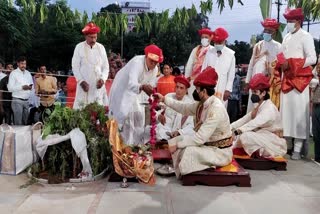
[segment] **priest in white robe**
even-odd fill
[[[181,135],[171,139],[168,142],[170,150],[172,154],[173,164],[177,178],[190,173],[207,169],[213,167],[221,167],[230,164],[232,160],[232,133],[228,115],[226,109],[221,100],[214,96],[214,89],[217,83],[218,75],[213,68],[208,67],[193,81],[196,88],[194,95],[196,101],[190,104],[177,101],[168,97],[164,97],[160,94],[157,94],[160,101],[164,102],[167,106],[184,115],[195,116],[195,131],[193,135]]]
[[[109,66],[106,51],[103,45],[97,42],[97,35],[100,31],[100,28],[91,22],[86,25],[82,31],[85,36],[86,40],[78,44],[75,48],[74,53],[72,59],[72,69],[75,77],[77,81],[77,86],[75,99],[74,103],[73,108],[78,109],[84,107],[88,104],[95,102],[101,105],[107,106],[108,104],[107,93],[104,86],[109,74]]]
[[[213,32],[213,36],[212,40],[214,41],[214,47],[209,50],[205,58],[204,62],[202,66],[202,70],[209,66],[214,67],[219,76],[217,85],[215,89],[216,90],[215,95],[223,101],[227,101],[232,91],[234,78],[235,78],[235,69],[236,69],[235,65],[236,61],[234,56],[235,52],[227,47],[226,46],[226,40],[229,36],[227,31],[223,28],[218,28]]]
[[[148,96],[152,94],[156,84],[158,69],[157,64],[162,62],[163,60],[162,50],[155,45],[150,45],[145,48],[145,55],[140,55],[133,58],[120,70],[118,72],[114,80],[110,90],[110,99],[109,112],[110,116],[116,119],[121,130],[120,132],[126,144],[139,144],[144,143],[145,115],[145,108]]]
[[[201,28],[198,32],[201,38],[201,45],[196,46],[192,51],[190,55],[187,63],[185,69],[185,77],[189,79],[191,84],[190,88],[188,90],[188,95],[190,99],[193,99],[192,94],[195,89],[193,82],[194,80],[201,72],[203,70],[202,65],[207,54],[209,50],[210,49],[214,47],[210,45],[212,39],[212,35],[213,33],[210,29],[206,28]]]
[[[281,48],[286,61],[281,65],[284,72],[282,76],[282,86],[280,98],[280,109],[283,125],[284,135],[290,145],[294,138],[294,146],[291,158],[295,160],[301,159],[301,155],[307,156],[308,147],[308,143],[307,139],[309,135],[309,104],[310,100],[309,89],[309,84],[312,78],[312,70],[311,65],[315,64],[317,59],[312,35],[301,28],[304,18],[303,12],[301,8],[295,9],[287,9],[284,16],[287,20],[287,26],[288,34],[284,37]],[[302,59],[303,63],[300,62]]]
[[[250,81],[249,86],[252,91],[251,100],[255,106],[252,110],[243,117],[235,122],[231,123],[232,130],[237,137],[234,146],[236,148],[243,148],[250,157],[254,154],[260,157],[272,158],[285,155],[287,151],[287,147],[286,140],[282,136],[282,126],[280,113],[277,108],[270,99],[268,92],[270,87],[269,78],[261,73],[255,75]]]
[[[252,57],[251,57],[245,81],[246,84],[249,84],[250,80],[255,74],[262,73],[266,75],[270,76],[272,71],[271,65],[276,59],[277,54],[279,53],[281,48],[281,44],[273,39],[280,25],[275,19],[271,19],[267,18],[261,23],[264,28],[263,35],[263,40],[258,42],[253,49]],[[248,100],[247,113],[250,113],[253,108],[253,104],[251,100]],[[249,96],[250,98],[252,93],[249,89]]]
[[[194,122],[192,116],[183,115],[174,110],[169,107],[165,107],[165,108],[161,110],[161,114],[159,114],[158,118],[159,122],[156,129],[157,140],[168,140],[173,137],[181,135],[193,135],[194,131]],[[183,103],[192,103],[193,101],[186,95],[187,91],[190,86],[189,81],[183,76],[178,76],[173,80],[176,84],[175,93],[170,93],[165,96],[166,97],[179,101]]]

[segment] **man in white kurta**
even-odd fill
[[[304,152],[303,156],[307,154],[307,142],[306,140],[309,134],[309,103],[310,99],[308,82],[306,82],[306,86],[303,91],[299,92],[296,87],[288,92],[283,92],[283,87],[280,97],[280,109],[284,132],[283,135],[288,139],[288,143],[291,143],[293,137],[294,139],[294,151],[291,158],[296,160],[301,158],[301,152]],[[288,9],[284,15],[288,22],[287,27],[289,33],[284,38],[282,44],[282,50],[284,55],[287,60],[291,58],[294,59],[304,59],[305,61],[303,68],[306,68],[316,63],[316,53],[313,38],[311,34],[300,28],[304,18],[301,7],[297,9],[289,10]],[[288,61],[284,64],[282,69],[286,71],[288,68]],[[303,144],[305,141],[304,151],[302,151]],[[284,74],[281,81],[284,81]]]
[[[220,167],[228,165],[232,160],[232,151],[231,147],[232,143],[232,134],[228,114],[221,100],[214,96],[214,88],[217,82],[218,76],[214,69],[208,66],[195,80],[194,83],[200,101],[196,101],[190,104],[180,102],[168,97],[164,97],[158,93],[159,101],[163,101],[167,106],[182,114],[187,115],[195,116],[195,133],[192,135],[180,135],[168,141],[169,149],[172,153],[173,164],[177,178],[196,171],[201,171],[213,167]]]
[[[107,93],[104,86],[109,74],[109,66],[106,51],[103,45],[97,42],[97,35],[100,31],[99,27],[92,23],[88,23],[82,31],[85,36],[86,40],[80,43],[76,46],[72,60],[72,69],[75,77],[77,81],[77,86],[75,100],[73,108],[78,109],[84,107],[88,104],[95,102],[99,104],[104,106],[108,105]]]
[[[194,124],[193,117],[181,114],[174,110],[168,107],[164,108],[164,115],[163,112],[158,116],[159,122],[156,129],[157,140],[167,140],[173,137],[180,135],[192,135],[194,132],[193,127],[194,129]],[[192,103],[193,101],[186,95],[187,91],[190,86],[189,81],[183,76],[177,76],[174,80],[176,86],[175,93],[170,93],[165,96],[166,97],[179,101],[183,103]]]
[[[204,28],[198,31],[198,33],[201,38],[201,45],[196,46],[192,51],[190,55],[187,63],[185,69],[185,77],[189,79],[190,81],[191,86],[188,90],[188,95],[190,99],[193,99],[192,94],[195,89],[194,85],[193,84],[194,79],[200,74],[203,69],[202,70],[202,65],[209,49],[214,48],[210,44],[212,37],[212,33],[213,33],[210,29],[206,28]]]
[[[146,98],[153,93],[153,89],[156,85],[156,78],[158,71],[157,64],[162,62],[163,59],[162,50],[155,45],[150,45],[145,48],[145,55],[140,55],[133,58],[120,70],[118,72],[114,80],[110,90],[110,102],[109,109],[110,116],[116,119],[121,130],[121,134],[126,144],[137,144],[144,143],[145,113],[145,107],[147,100]]]
[[[270,79],[261,73],[255,75],[251,80],[249,86],[252,91],[251,100],[256,106],[255,108],[240,119],[231,124],[232,130],[237,136],[234,147],[237,148],[243,148],[248,155],[250,156],[256,152],[258,156],[262,157],[271,158],[285,155],[287,151],[287,147],[285,139],[281,137],[282,131],[283,132],[280,114],[277,108],[270,99],[268,92],[270,87],[269,80]]]
[[[205,58],[204,62],[202,66],[202,70],[209,66],[214,67],[219,76],[217,85],[215,89],[216,93],[215,95],[223,101],[227,101],[232,91],[234,78],[235,78],[235,65],[236,61],[234,56],[235,52],[227,47],[226,46],[226,39],[228,38],[228,34],[226,30],[222,28],[217,28],[213,33],[214,47],[209,50]]]
[[[281,47],[281,44],[273,39],[280,24],[274,19],[267,18],[261,23],[264,28],[263,35],[263,40],[258,42],[254,47],[252,56],[249,64],[245,82],[247,85],[255,74],[262,73],[266,75],[271,75],[271,63],[275,61],[277,55],[280,51]],[[253,105],[250,99],[248,100],[247,113],[249,113],[253,109]],[[249,96],[250,98],[252,93],[249,89]]]

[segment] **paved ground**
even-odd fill
[[[59,185],[50,185],[36,184],[20,189],[19,187],[29,181],[25,174],[17,176],[8,176],[0,175],[0,213],[51,213],[55,214],[70,213],[79,213],[146,214],[167,214],[230,213],[245,214],[249,213],[256,214],[283,214],[287,213],[294,214],[315,214],[320,212],[320,166],[311,161],[289,161],[288,170],[283,172],[271,171],[249,171],[252,179],[252,188],[246,188],[233,186],[225,187],[208,187],[204,186],[184,187],[174,178],[165,178],[157,177],[157,186],[151,187],[135,183],[130,183],[130,187],[126,189],[119,188],[119,183],[109,183],[106,178],[94,183],[78,184],[73,186],[69,184]]]

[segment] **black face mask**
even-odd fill
[[[251,98],[252,103],[256,103],[260,102],[260,97],[258,95],[254,94],[253,95],[252,93]]]
[[[192,95],[194,100],[197,101],[201,101],[201,98],[200,98],[198,93],[195,89]]]

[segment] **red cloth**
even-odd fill
[[[90,22],[82,29],[82,33],[86,35],[91,34],[96,34],[100,32],[100,28],[98,26],[91,22]]]
[[[180,83],[184,85],[188,88],[190,87],[190,84],[187,78],[186,78],[182,75],[175,77],[174,80],[175,83]]]
[[[66,106],[70,108],[73,108],[74,101],[75,99],[77,83],[76,78],[73,76],[69,76],[71,77],[68,77],[66,82],[67,90]]]
[[[303,21],[304,20],[304,16],[302,8],[290,9],[288,7],[283,15],[284,16],[286,20],[299,20]]]
[[[176,84],[174,80],[175,78],[175,76],[171,75],[169,76],[164,76],[159,79],[157,85],[157,92],[163,95],[164,96],[169,93],[175,92],[175,88]]]
[[[220,42],[218,43],[225,41],[228,37],[229,36],[227,31],[223,28],[217,28],[213,33],[213,41],[216,42]]]
[[[111,87],[113,82],[113,79],[108,79],[107,81],[106,79],[105,86],[107,92],[108,97],[109,96]]]
[[[209,28],[203,28],[199,30],[198,29],[198,33],[201,37],[201,35],[206,34],[211,36],[213,33]]]
[[[200,73],[194,81],[194,85],[200,87],[209,87],[216,86],[218,79],[218,75],[215,70],[215,69],[209,66],[210,67],[208,67]]]
[[[262,22],[261,23],[264,28],[270,28],[276,30],[279,28],[280,25],[281,24],[277,22],[276,19],[273,19],[267,18]]]
[[[305,59],[299,58],[289,58],[288,61],[288,68],[284,73],[281,88],[284,93],[287,93],[294,89],[295,89],[301,93],[305,90],[304,89],[308,86],[310,82],[313,77],[312,71],[312,67],[310,66],[303,68],[305,61]]]
[[[146,56],[151,59],[158,62],[159,63],[161,63],[163,60],[163,53],[161,49],[157,46],[153,44],[151,45],[150,45],[146,47],[145,47],[144,51]]]
[[[264,75],[265,74],[259,73],[257,74],[255,74],[252,78],[249,83],[249,86],[251,90],[261,90],[270,88],[269,78]]]

